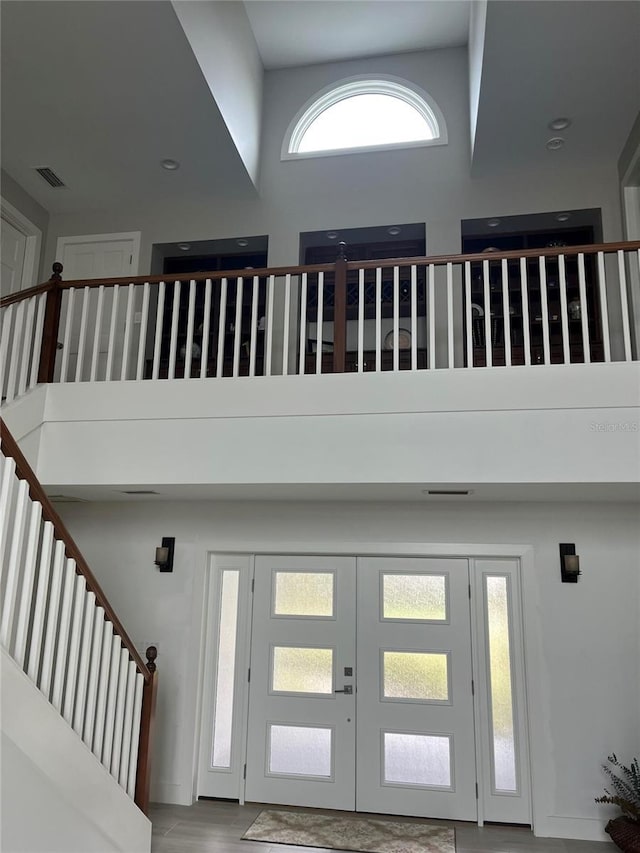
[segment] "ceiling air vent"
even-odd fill
[[[53,170],[49,167],[37,167],[36,170],[41,176],[50,186],[55,187],[63,187],[66,185],[64,183]]]
[[[156,491],[150,490],[125,490],[120,493],[130,495],[156,495],[161,494]]]

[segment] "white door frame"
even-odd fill
[[[521,572],[520,584],[524,658],[525,662],[523,677],[525,700],[524,714],[529,763],[532,831],[536,834],[536,827],[544,825],[544,815],[550,813],[545,800],[549,794],[542,788],[536,790],[535,779],[546,777],[543,765],[552,754],[552,744],[549,722],[539,711],[539,699],[547,696],[542,655],[542,637],[538,619],[539,599],[534,572],[534,548],[529,544],[445,543],[384,543],[358,542],[311,543],[248,541],[220,541],[208,552],[207,567],[211,566],[213,556],[217,554],[274,555],[399,556],[482,558],[510,558],[519,560]],[[248,716],[249,691],[246,690],[240,716],[245,727]],[[200,664],[200,695],[205,702],[204,680],[206,676],[202,653]],[[246,643],[244,671],[248,671],[250,664],[250,643]],[[243,739],[241,763],[246,764],[247,739],[245,730]],[[244,803],[244,782],[240,780],[239,801]],[[200,727],[204,724],[206,716],[199,708]],[[194,781],[193,798],[198,796],[197,785]],[[196,743],[201,743],[202,729],[197,734]],[[202,616],[206,623],[209,613],[205,610]],[[479,812],[479,825],[483,820],[483,815]],[[480,701],[476,691],[475,703]],[[198,775],[195,767],[194,780]]]
[[[23,214],[3,198],[0,196],[0,209],[1,217],[26,237],[25,254],[20,290],[27,289],[38,284],[39,266],[42,241],[42,231],[36,226]]]
[[[128,240],[132,240],[132,253],[131,276],[138,276],[141,238],[141,231],[133,232],[119,232],[115,233],[59,237],[56,246],[56,260],[61,261],[64,255],[64,250],[66,246],[80,243],[105,243]]]
[[[621,193],[624,233],[626,240],[640,240],[640,144],[639,144],[621,180]],[[637,265],[633,264],[631,268],[630,284],[632,321],[636,349],[640,349],[640,276],[637,270]]]

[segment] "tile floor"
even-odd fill
[[[274,808],[255,804],[240,805],[227,801],[199,801],[190,807],[159,804],[152,805],[150,815],[153,825],[152,853],[313,853],[323,853],[317,848],[299,847],[240,840],[241,836],[263,808]],[[504,826],[488,826],[481,828],[469,823],[452,823],[456,828],[456,853],[608,853],[617,849],[613,844],[559,839],[535,838],[528,829]],[[392,820],[404,820],[394,816]]]

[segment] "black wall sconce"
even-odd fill
[[[561,578],[563,583],[577,583],[579,574],[581,574],[580,569],[579,557],[575,551],[575,544],[561,543],[559,546],[561,570]]]
[[[160,572],[173,572],[173,564],[175,541],[175,537],[163,537],[161,547],[156,548],[155,557],[155,565],[158,566]]]

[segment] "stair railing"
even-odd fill
[[[137,651],[81,553],[4,422],[0,419],[2,454],[0,458],[0,587],[1,593],[0,644],[53,705],[125,791],[146,815],[149,806],[150,756],[157,687],[156,647],[146,649],[146,663]]]

